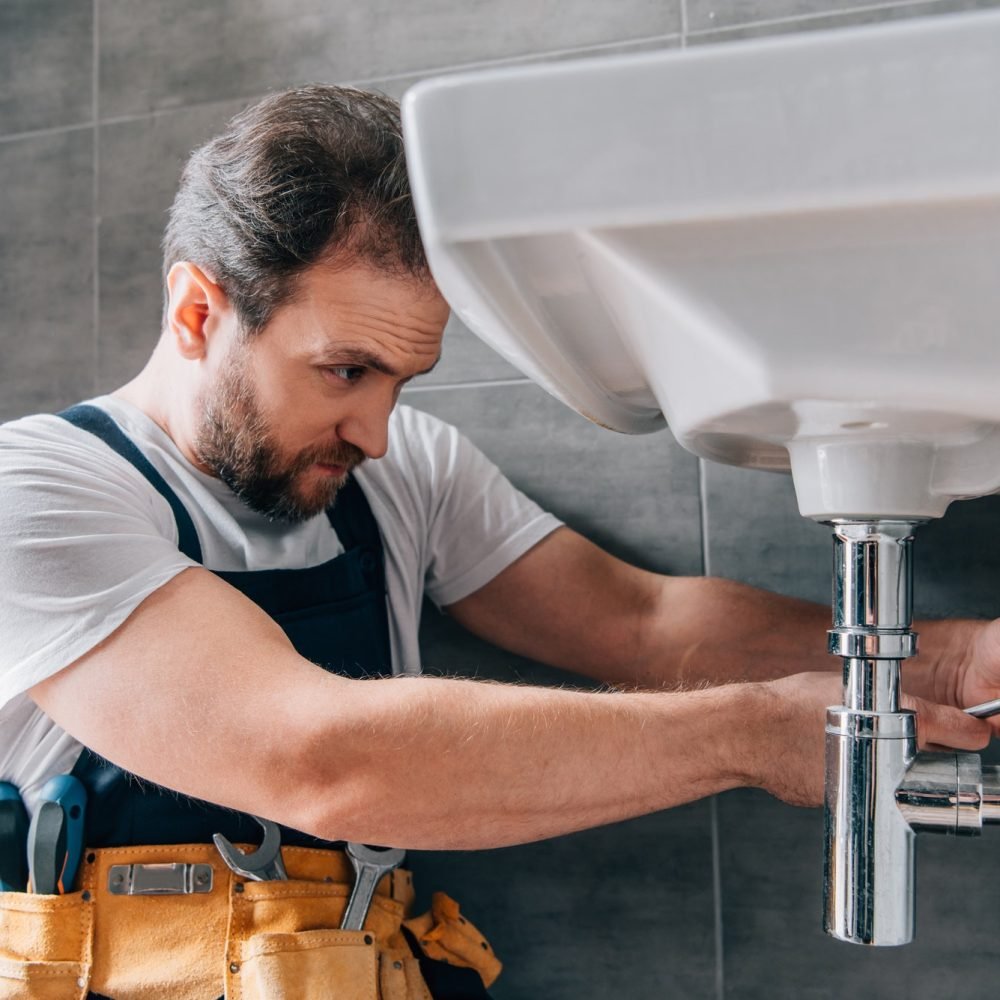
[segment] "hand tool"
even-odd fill
[[[29,827],[27,843],[30,888],[33,893],[49,895],[57,893],[66,858],[66,814],[61,804],[53,801],[40,801],[33,815]]]
[[[252,817],[260,824],[264,831],[264,838],[259,848],[246,854],[237,848],[224,836],[217,833],[213,835],[213,841],[223,860],[232,871],[246,878],[257,881],[284,880],[288,878],[283,863],[280,850],[280,831],[278,825],[266,819]]]
[[[1000,699],[996,699],[965,709],[966,713],[978,718],[988,718],[1000,714]]]
[[[81,781],[71,774],[56,775],[47,781],[40,792],[40,800],[58,803],[63,809],[66,819],[66,857],[60,880],[60,891],[71,892],[84,847],[84,825],[86,802],[86,791]]]
[[[341,924],[341,930],[362,930],[367,917],[376,888],[383,876],[401,865],[405,857],[405,851],[397,848],[381,848],[355,843],[347,843],[346,852],[356,872],[356,879]]]
[[[29,823],[27,813],[17,788],[10,783],[4,782],[0,784],[0,891],[14,891],[25,892],[27,885],[28,873],[26,844]]]

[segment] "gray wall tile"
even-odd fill
[[[875,996],[889,1000],[936,1000],[943,996],[987,997],[993,993],[1000,946],[993,931],[1000,916],[1000,895],[981,889],[1000,876],[1000,854],[989,846],[988,837],[978,841],[922,835],[917,841],[918,895],[916,944],[908,947],[875,949],[849,945],[826,937],[822,930],[822,811],[789,808],[759,791],[726,792],[719,801],[726,997],[730,1000],[771,1000],[784,997],[806,1000],[838,1000],[853,996]]]
[[[217,133],[228,120],[246,104],[242,100],[201,105],[131,121],[103,125],[98,129],[99,155],[98,202],[100,215],[99,240],[100,299],[98,343],[98,388],[108,392],[134,376],[144,364],[159,335],[163,292],[160,245],[169,209],[187,156],[194,148]]]
[[[644,1000],[669,996],[673,1000],[711,1000],[715,995],[714,921],[711,886],[711,847],[708,803],[702,802],[632,821],[527,846],[482,852],[407,855],[423,892],[437,886],[462,902],[463,909],[488,937],[507,968],[490,992],[498,1000],[602,1000],[613,995]]]
[[[162,214],[134,212],[101,220],[99,234],[99,256],[100,296],[98,320],[97,374],[98,392],[110,392],[131,379],[143,368],[160,335],[163,291],[161,276],[161,254],[159,244],[163,228]]]
[[[610,550],[648,568],[682,574],[700,573],[700,513],[697,460],[678,446],[668,431],[646,436],[622,436],[593,425],[533,385],[464,389],[413,391],[403,394],[406,402],[455,424],[473,440],[519,487],[574,528]]]
[[[829,529],[799,516],[791,476],[727,466],[707,461],[704,465],[709,568],[712,574],[738,580],[781,593],[829,604],[830,599],[831,546]]]
[[[839,8],[855,7],[863,5],[835,0],[687,0],[687,31],[693,32],[785,17],[797,17],[828,13]]]
[[[944,516],[918,529],[914,537],[913,554],[915,570],[914,593],[916,614],[931,617],[1000,617],[1000,495],[953,503]]]
[[[59,408],[91,393],[94,385],[93,168],[92,134],[89,130],[37,136],[0,143],[0,175],[3,179],[4,208],[0,216],[0,301],[4,304],[0,341],[0,419]]]
[[[361,87],[377,90],[400,101],[409,88],[424,79],[474,71],[478,68],[501,68],[542,63],[563,62],[584,59],[658,51],[679,47],[683,39],[679,29],[669,34],[618,42],[609,42],[570,49],[543,49],[488,62],[435,67],[422,71],[381,78],[364,77],[352,82]]]
[[[827,605],[831,600],[832,545],[830,528],[799,516],[791,477],[709,463],[705,463],[709,565],[712,573]],[[915,615],[931,618],[952,617],[992,618],[1000,616],[1000,496],[953,503],[944,516],[916,529],[913,546]]]
[[[246,100],[214,102],[145,117],[137,120],[103,124],[99,129],[100,172],[99,177],[99,211],[102,219],[133,212],[166,212],[172,202],[183,166],[192,150],[221,131],[228,120],[245,107]]]
[[[93,0],[4,0],[0,5],[0,135],[86,123],[93,121]]]
[[[137,4],[132,0],[103,0],[100,23],[102,116],[134,114],[191,102],[252,95],[307,81],[371,78],[533,52],[673,33],[680,29],[679,1],[632,0],[611,6],[598,0],[581,2],[570,17],[562,3],[521,0],[499,6],[482,0],[461,4],[427,1],[406,5],[380,0],[364,5],[306,0],[292,10],[278,0],[256,0],[253,6],[233,0],[207,5],[188,0],[169,5]]]
[[[917,0],[909,4],[892,0],[882,3],[856,3],[844,0],[755,0],[751,3],[740,0],[687,0],[689,40],[695,43],[733,40],[808,30],[834,29],[848,26],[996,7],[999,0]],[[773,19],[782,19],[775,23],[766,23],[754,28],[755,22],[769,22]],[[733,30],[713,32],[713,28]]]

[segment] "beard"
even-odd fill
[[[213,392],[200,400],[201,418],[194,449],[198,460],[224,482],[246,506],[272,520],[291,524],[300,523],[331,507],[349,472],[364,460],[364,453],[354,445],[344,442],[307,449],[290,458],[283,455],[272,429],[260,409],[249,373],[234,356],[221,374]],[[322,476],[310,488],[304,481],[306,472],[317,464],[345,467],[343,476]]]

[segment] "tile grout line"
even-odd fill
[[[910,7],[928,9],[928,16],[932,16],[935,8],[949,0],[889,0],[877,3],[855,5],[844,9],[729,24],[706,28],[690,29],[686,0],[681,0],[682,25],[679,31],[574,47],[553,49],[474,62],[458,63],[405,71],[400,73],[344,81],[345,85],[358,86],[395,82],[475,69],[499,68],[543,61],[549,57],[598,55],[607,50],[680,39],[682,49],[686,47],[691,38],[709,38],[713,35],[744,29],[813,22],[859,13],[866,13]],[[96,117],[96,124],[103,125],[124,124],[173,114],[196,108],[238,101],[249,103],[264,97],[266,92],[202,101],[192,101],[177,107],[153,109],[145,112],[113,116],[103,121]],[[95,121],[89,121],[0,135],[0,144],[26,139],[53,135],[93,128]],[[95,10],[95,33],[98,0],[94,0]],[[95,92],[97,83],[95,66]]]
[[[712,875],[713,921],[713,934],[715,957],[715,1000],[725,1000],[724,946],[720,847],[721,837],[718,810],[718,795],[713,795],[709,802]],[[698,457],[699,514],[702,546],[702,572],[705,577],[711,575],[711,557],[709,543],[708,498],[707,491],[706,460]]]
[[[719,823],[718,794],[711,796],[710,802],[711,842],[714,922],[713,932],[716,958],[715,969],[715,990],[716,1000],[725,1000],[725,975],[722,903],[722,887],[720,849],[721,835]]]
[[[454,63],[403,71],[398,73],[359,79],[350,82],[356,85],[384,82],[396,82],[410,78],[421,78],[436,74],[443,74],[481,69],[501,68],[541,62],[550,58],[578,55],[582,57],[601,54],[608,51],[675,40],[679,37],[679,32],[673,31],[580,46],[558,48],[476,61]]]
[[[679,37],[678,31],[575,47],[552,49],[473,62],[448,64],[372,77],[364,77],[342,81],[345,85],[359,87],[369,85],[394,83],[411,79],[415,80],[438,74],[445,74],[477,69],[499,68],[543,61],[548,58],[573,55],[584,57],[590,54],[598,55],[610,49],[672,41]],[[265,97],[269,91],[256,94],[239,95],[202,101],[192,101],[176,107],[152,109],[148,111],[112,116],[103,120],[97,119],[100,125],[126,124],[169,115],[201,107],[240,101],[252,103]],[[82,130],[93,126],[93,121],[0,135],[0,143]]]
[[[35,138],[64,134],[93,128],[96,123],[94,119],[70,125],[56,126],[0,135],[0,144]]]
[[[93,379],[93,390],[96,394],[99,390],[101,365],[100,344],[100,246],[99,233],[100,225],[99,184],[100,160],[99,135],[100,131],[99,82],[100,49],[99,44],[99,0],[93,0],[92,74],[93,130],[93,141],[92,164],[93,168],[92,189],[93,214],[92,219],[93,310],[93,356],[94,360]]]

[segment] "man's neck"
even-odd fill
[[[194,443],[196,439],[195,402],[188,392],[180,373],[168,371],[170,366],[157,349],[143,370],[134,378],[109,394],[139,409],[163,430],[173,441],[184,457],[198,470],[210,475],[215,473],[198,460]],[[182,386],[182,391],[173,394],[168,390]]]

